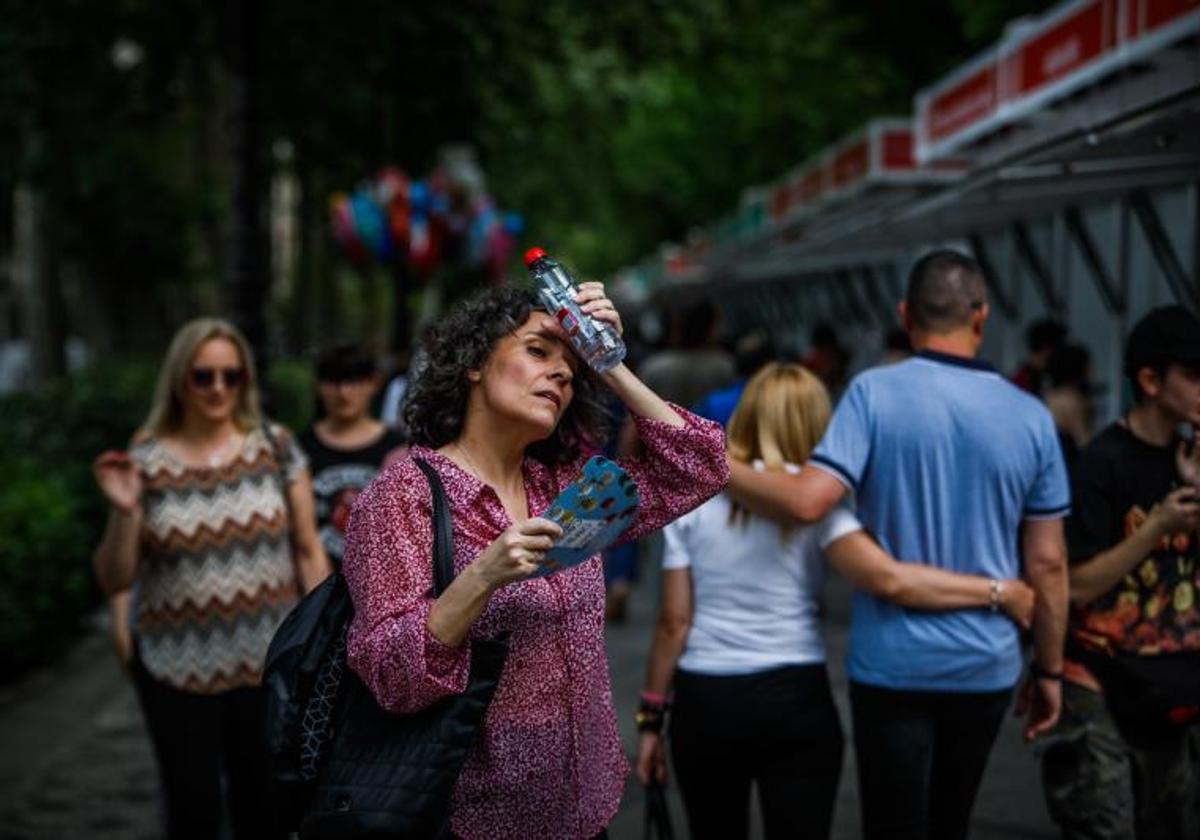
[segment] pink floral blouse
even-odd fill
[[[467,840],[513,838],[591,838],[608,824],[617,810],[628,768],[619,739],[603,637],[604,583],[599,556],[570,570],[510,585],[495,592],[468,637],[482,639],[506,630],[511,634],[508,658],[477,744],[469,755],[454,794],[451,822],[453,833]],[[467,687],[470,647],[449,648],[435,639],[427,629],[432,581],[431,497],[426,480],[411,458],[425,458],[443,478],[453,514],[456,573],[472,563],[511,523],[494,491],[441,455],[419,446],[383,471],[356,501],[348,528],[343,570],[357,611],[348,636],[348,661],[384,707],[399,713],[416,711]],[[728,481],[723,429],[676,407],[687,423],[681,429],[643,418],[635,418],[647,455],[621,463],[638,484],[641,500],[638,516],[625,538],[635,539],[665,525],[717,493]],[[523,465],[529,511],[539,513],[581,472],[584,457],[554,469],[528,458]]]

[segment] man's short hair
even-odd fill
[[[1035,353],[1047,350],[1057,350],[1065,345],[1068,333],[1067,327],[1058,321],[1050,318],[1036,320],[1026,330],[1026,341],[1029,352]]]
[[[921,257],[913,266],[909,275],[906,299],[907,311],[914,327],[928,332],[948,332],[969,324],[972,316],[987,302],[986,289],[981,268],[975,260],[954,250],[944,249],[931,252]]]
[[[714,301],[708,298],[702,298],[688,304],[678,311],[680,322],[680,346],[685,349],[694,349],[702,347],[712,340],[719,318],[719,311]]]

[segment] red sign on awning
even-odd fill
[[[864,138],[837,152],[832,163],[832,181],[835,188],[843,188],[867,177],[870,171],[871,158],[870,153],[871,149],[868,140]]]
[[[1200,31],[1200,0],[1068,0],[1032,21],[1017,21],[1007,38],[975,60],[917,94],[915,119],[918,136],[917,158],[925,163],[954,154],[977,139],[1028,117],[1051,100],[1060,99],[1112,75],[1130,62],[1137,61]]]
[[[935,95],[924,109],[918,108],[918,118],[923,120],[926,137],[933,142],[965,130],[994,114],[999,104],[997,68],[993,63],[983,67]]]
[[[914,152],[914,138],[911,130],[890,130],[882,133],[882,165],[885,170],[912,170],[916,167]]]
[[[1175,22],[1191,13],[1200,11],[1200,0],[1129,0],[1125,4],[1126,27],[1125,32],[1127,38],[1135,38]]]
[[[1005,59],[1010,74],[1006,79],[1005,99],[1015,99],[1033,94],[1078,71],[1115,50],[1117,43],[1116,30],[1117,0],[1094,0],[1081,4],[1057,21],[1052,21],[1044,30],[1022,41]]]

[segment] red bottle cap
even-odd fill
[[[524,261],[527,267],[530,267],[539,259],[546,256],[545,250],[539,247],[534,247],[527,251],[524,256]]]

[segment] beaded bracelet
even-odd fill
[[[665,718],[669,703],[664,695],[652,692],[642,692],[638,711],[635,716],[635,721],[639,732],[651,732],[658,733],[662,731],[665,722]]]
[[[635,716],[636,727],[639,733],[647,732],[660,733],[664,727],[665,719],[665,710],[639,710]]]
[[[1003,590],[1003,583],[999,580],[994,578],[989,581],[989,609],[994,613],[999,612],[1001,605],[1001,598]]]

